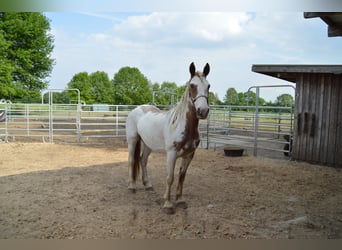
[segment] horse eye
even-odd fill
[[[195,84],[190,84],[190,88],[194,88],[195,86]]]

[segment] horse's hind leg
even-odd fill
[[[132,137],[127,139],[128,145],[128,168],[129,176],[128,185],[128,189],[135,193],[136,189],[136,178],[134,172],[134,167],[136,164],[137,159],[135,159],[135,153],[138,142],[139,144],[139,139],[137,135],[136,137]]]
[[[142,155],[141,159],[142,175],[142,180],[144,187],[145,185],[145,190],[149,190],[149,191],[153,190],[153,187],[151,183],[149,182],[147,170],[147,164],[148,158],[152,150],[144,144],[143,152]]]
[[[182,158],[181,166],[180,169],[179,173],[179,177],[176,194],[176,206],[179,207],[183,208],[187,208],[187,203],[182,199],[183,185],[185,178],[187,169],[192,159],[193,159],[194,153],[192,153]]]

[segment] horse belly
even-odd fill
[[[165,142],[164,138],[163,129],[165,125],[164,120],[161,114],[157,114],[147,113],[147,114],[140,118],[137,128],[138,128],[138,133],[146,145],[153,150],[165,150]]]

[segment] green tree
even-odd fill
[[[20,12],[21,13],[0,12],[0,82],[0,92],[1,98],[12,99],[12,101],[34,101],[39,100],[41,90],[46,89],[48,85],[46,78],[50,75],[54,61],[50,56],[53,50],[53,38],[50,32],[50,24],[47,18],[40,13]]]
[[[178,97],[178,102],[184,93],[187,87],[187,84],[185,84],[180,86],[175,90],[177,91],[175,91]]]
[[[224,98],[224,103],[228,105],[238,105],[239,103],[239,99],[238,94],[235,88],[228,88],[226,92],[226,94]]]
[[[2,33],[0,33],[0,98],[4,98],[9,99],[11,97],[16,95],[16,91],[12,78],[13,67],[10,62],[6,56],[8,48],[10,44],[8,41],[6,41]]]
[[[152,84],[152,91],[159,91],[160,89],[160,85],[157,81],[156,83]]]
[[[93,104],[95,100],[94,100],[92,92],[92,85],[90,79],[90,78],[87,72],[81,72],[74,75],[71,80],[68,84],[68,88],[71,89],[71,88],[75,88],[80,90],[80,96],[81,100],[85,102],[87,104]],[[70,91],[69,95],[71,100],[77,100],[77,93],[73,91]]]
[[[140,71],[138,68],[132,67],[127,66],[120,69],[114,76],[113,82],[114,90],[114,96],[115,104],[137,105],[140,104],[148,103],[152,101],[152,94],[149,81]]]
[[[221,101],[220,101],[218,96],[217,93],[211,92],[210,90],[209,94],[208,101],[210,105],[217,105],[221,104]]]
[[[294,99],[292,95],[288,94],[281,94],[283,95],[279,95],[276,99],[275,105],[276,104],[278,106],[293,107],[294,105]]]
[[[175,84],[177,83],[164,81],[159,87],[159,84],[154,84],[152,87],[153,91],[154,99],[155,104],[160,105],[170,105],[172,102],[173,99],[174,104],[177,103],[179,97],[177,93],[177,85]]]
[[[242,94],[244,95],[246,104],[243,105],[247,105],[252,106],[256,105],[256,93],[252,91],[248,91],[250,92],[246,92]],[[258,100],[259,102],[259,106],[261,106],[265,105],[266,101],[262,98],[260,96]]]
[[[92,99],[93,99],[95,103],[100,103],[113,104],[114,102],[114,92],[112,84],[108,76],[108,74],[102,71],[98,71],[89,75],[89,80],[91,85],[92,91],[91,90],[92,95]]]
[[[75,99],[76,100],[71,101],[70,96],[68,92],[69,91],[64,91],[60,92],[53,92],[51,93],[52,97],[52,102],[55,104],[76,104],[77,102],[77,95],[74,95]],[[44,101],[44,103],[49,103],[49,92],[45,93],[43,97]]]
[[[247,96],[246,98],[245,93],[241,92],[239,92],[238,95],[238,105],[242,106],[247,105]]]

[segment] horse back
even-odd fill
[[[166,119],[166,114],[156,107],[151,105],[141,105],[136,108],[130,112],[127,118],[126,126],[126,130],[127,136],[130,134],[135,136],[139,135],[142,140],[143,140],[144,144],[153,150],[165,150],[164,130]]]

